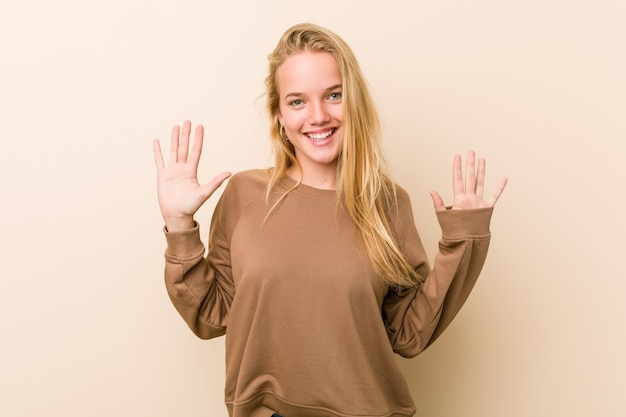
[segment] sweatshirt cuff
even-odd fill
[[[183,260],[189,259],[204,255],[205,248],[200,238],[199,223],[195,223],[193,228],[188,230],[171,232],[165,227],[163,229],[167,243],[167,248],[164,255],[170,260],[178,259]]]
[[[493,211],[493,206],[486,208],[475,209],[453,210],[450,209],[437,213],[438,220],[442,230],[443,237],[448,238],[460,238],[476,236],[487,236],[491,233],[489,227],[491,218]]]

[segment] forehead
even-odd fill
[[[324,91],[330,87],[341,84],[341,77],[337,63],[333,55],[327,52],[310,51],[306,50],[299,53],[289,56],[277,70],[277,81],[279,93],[282,96],[292,93],[299,93],[304,94],[309,93],[313,94],[320,91]]]

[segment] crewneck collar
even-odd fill
[[[300,194],[319,199],[335,199],[337,194],[336,190],[332,190],[320,189],[300,183],[297,188],[292,191],[294,193]],[[290,177],[286,175],[279,181],[286,189],[289,189],[295,185],[297,181]]]

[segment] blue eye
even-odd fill
[[[329,99],[334,101],[339,100],[342,98],[342,93],[340,92],[334,92],[329,95]]]
[[[297,99],[290,102],[289,101],[289,105],[295,107],[299,106],[303,104],[303,101],[299,99]]]

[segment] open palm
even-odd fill
[[[482,157],[478,161],[478,167],[476,167],[475,154],[473,151],[469,151],[466,158],[465,179],[463,178],[462,161],[460,155],[455,155],[453,165],[453,192],[454,196],[451,208],[454,210],[493,207],[504,190],[508,180],[504,177],[499,183],[495,191],[488,200],[483,199],[485,174],[485,161]],[[436,192],[432,190],[431,195],[436,211],[445,211],[446,207],[440,195]]]
[[[153,143],[154,157],[157,169],[157,182],[158,200],[162,215],[169,230],[193,227],[193,216],[200,207],[231,174],[226,172],[220,174],[204,185],[199,184],[197,177],[198,166],[202,150],[204,131],[202,124],[197,126],[192,146],[189,149],[190,143],[191,122],[185,121],[182,127],[175,125],[172,130],[169,160],[166,166],[164,161],[159,140],[155,139]]]

